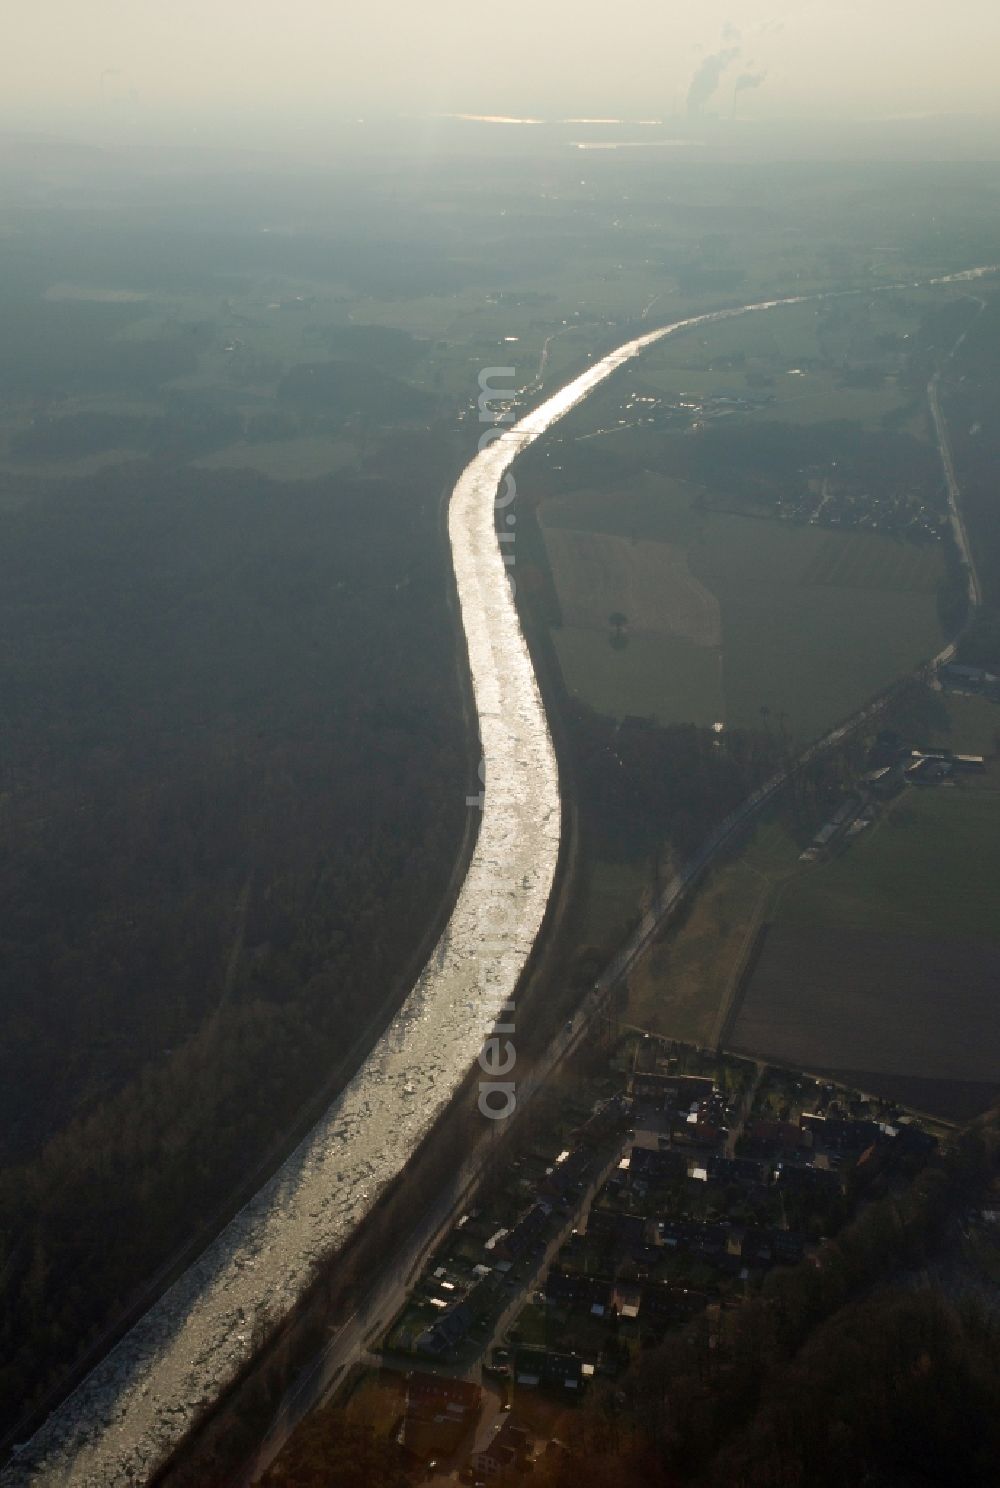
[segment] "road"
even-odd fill
[[[349,1084],[283,1166],[36,1433],[24,1452],[0,1474],[4,1488],[120,1488],[148,1481],[253,1354],[258,1324],[269,1327],[287,1313],[409,1160],[472,1066],[487,1034],[515,990],[543,923],[559,851],[561,804],[554,750],[496,532],[496,498],[514,458],[622,366],[659,341],[688,328],[858,291],[776,299],[697,315],[645,332],[600,358],[484,448],[458,478],[449,509],[449,535],[486,769],[479,836],[453,915],[416,986]],[[587,1033],[587,1024],[709,863],[788,780],[788,769],[769,780],[720,826],[647,911],[629,942],[586,999],[571,1029],[564,1031],[518,1090],[522,1104]],[[317,1381],[334,1378],[391,1308],[411,1270],[455,1209],[460,1173],[422,1221],[407,1252],[315,1368]],[[798,766],[840,740],[885,704],[883,699],[861,711],[801,756]],[[963,283],[989,271],[975,270],[929,282]],[[303,1400],[313,1390],[307,1378],[300,1386]],[[470,1162],[482,1161],[483,1143]]]
[[[286,1392],[258,1449],[232,1478],[225,1488],[251,1488],[282,1450],[298,1423],[329,1396],[354,1366],[370,1359],[377,1343],[401,1311],[422,1270],[468,1206],[494,1155],[495,1132],[485,1129],[477,1147],[427,1213],[423,1215],[401,1249],[388,1259],[380,1276],[351,1317],[331,1337],[312,1364],[293,1381]],[[575,1046],[583,1032],[583,1024],[572,1041],[564,1028],[526,1080],[518,1084],[518,1106],[522,1106],[541,1088],[571,1047]],[[590,1178],[585,1193],[559,1233],[547,1246],[544,1260],[550,1260],[585,1207],[613,1170],[619,1153],[603,1164],[599,1172]],[[493,1341],[499,1341],[544,1264],[540,1260],[497,1324]]]
[[[353,1366],[366,1358],[376,1340],[384,1334],[405,1303],[408,1295],[425,1263],[455,1223],[482,1174],[490,1144],[488,1136],[427,1208],[402,1246],[387,1262],[376,1284],[365,1295],[350,1318],[335,1331],[310,1366],[296,1377],[288,1388],[257,1451],[232,1478],[229,1488],[249,1488],[275,1459],[300,1421],[334,1389]]]
[[[445,1233],[456,1221],[490,1158],[491,1139],[486,1135],[438,1203],[407,1242],[404,1252],[393,1259],[361,1310],[333,1338],[307,1375],[293,1384],[260,1451],[234,1483],[232,1488],[250,1488],[256,1477],[275,1458],[296,1424],[365,1353],[398,1313],[416,1276]],[[779,772],[755,792],[711,834],[699,852],[669,881],[581,1004],[570,1027],[563,1029],[518,1088],[518,1104],[522,1109],[556,1069],[590,1034],[592,1022],[699,878],[741,830],[782,790],[794,772],[869,722],[887,704],[886,696],[872,701],[803,752],[789,768]],[[958,547],[968,572],[970,608],[975,611],[981,601],[979,583],[961,511],[961,492],[955,472],[947,426],[939,402],[940,370],[928,386],[928,397],[948,488],[949,507]],[[955,653],[951,642],[934,658],[933,665],[943,664]],[[744,1120],[761,1075],[760,1066],[742,1114]],[[968,333],[963,332],[948,358],[953,358]]]
[[[940,405],[940,385],[942,373],[940,368],[928,384],[927,395],[947,488],[951,527],[959,554],[966,570],[968,601],[971,614],[979,609],[982,599],[981,587],[967,532],[962,508],[960,487],[956,475],[949,431]],[[963,331],[947,359],[952,360],[966,339],[967,331]],[[986,302],[977,299],[981,314]]]
[[[291,1384],[258,1451],[233,1480],[230,1488],[249,1488],[278,1454],[299,1422],[364,1357],[401,1309],[412,1284],[435,1249],[460,1216],[493,1157],[494,1133],[485,1130],[477,1147],[409,1237],[401,1251],[389,1259],[359,1310],[331,1339],[310,1369]],[[711,863],[776,795],[795,771],[875,716],[887,700],[880,699],[867,706],[802,753],[789,769],[780,772],[758,789],[713,832],[700,851],[669,881],[622,948],[580,1004],[569,1026],[564,1026],[517,1086],[517,1108],[522,1111],[563,1062],[590,1037],[593,1021],[602,1016],[611,995]]]

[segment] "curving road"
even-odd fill
[[[927,395],[946,484],[952,533],[967,577],[967,595],[970,619],[982,603],[982,593],[977,570],[966,528],[962,508],[960,487],[956,474],[950,436],[940,402],[940,388],[942,371],[939,367],[928,385]],[[960,336],[948,356],[948,362],[952,362],[965,341],[968,333],[967,329]],[[981,315],[986,308],[986,302],[973,295]]]
[[[417,983],[353,1079],[278,1172],[54,1413],[0,1476],[1,1488],[125,1488],[146,1482],[253,1353],[255,1334],[285,1314],[406,1163],[453,1095],[515,990],[542,923],[557,866],[561,821],[557,765],[541,699],[495,531],[495,498],[514,458],[620,367],[666,336],[692,326],[829,296],[790,297],[694,316],[635,338],[600,359],[489,445],[462,472],[451,496],[449,535],[485,764],[482,818],[475,851],[450,920]],[[719,833],[698,862],[718,848]]]

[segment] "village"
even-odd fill
[[[618,1378],[634,1356],[697,1317],[721,1334],[734,1310],[759,1289],[772,1268],[808,1263],[828,1235],[850,1218],[859,1199],[912,1176],[938,1143],[932,1130],[894,1105],[800,1074],[626,1030],[594,1074],[553,1095],[544,1122],[520,1143],[433,1255],[354,1387],[383,1418],[415,1483],[516,1481],[545,1453],[558,1453],[573,1413],[596,1382]]]
[[[982,754],[958,751],[944,746],[910,742],[893,729],[882,729],[868,751],[865,771],[800,854],[801,862],[812,862],[849,843],[876,822],[881,808],[909,788],[923,789],[958,784],[964,779],[983,776],[987,770],[987,758]],[[996,701],[998,679],[982,669],[945,662],[935,670],[935,683],[939,691],[976,695]]]

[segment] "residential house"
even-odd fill
[[[714,1088],[713,1081],[707,1077],[651,1072],[636,1072],[631,1078],[629,1092],[636,1102],[659,1109],[688,1108],[711,1097]]]
[[[597,1105],[585,1123],[570,1135],[574,1144],[581,1143],[596,1144],[616,1131],[624,1130],[632,1120],[633,1112],[633,1101],[622,1093],[617,1095]]]
[[[766,1164],[762,1161],[745,1157],[728,1157],[717,1155],[711,1155],[705,1161],[705,1169],[709,1181],[730,1185],[740,1185],[747,1186],[766,1185],[769,1179],[769,1171]]]
[[[481,1407],[482,1392],[479,1386],[468,1381],[451,1379],[414,1370],[406,1376],[406,1404],[398,1443],[419,1460],[450,1454],[456,1450],[465,1434],[473,1428]]]
[[[545,1295],[548,1301],[581,1312],[589,1312],[597,1316],[604,1316],[612,1305],[613,1287],[610,1281],[577,1273],[565,1272],[553,1266],[548,1273],[544,1286]]]
[[[634,1244],[643,1244],[647,1236],[648,1222],[646,1217],[604,1208],[596,1207],[591,1209],[587,1224],[587,1233],[589,1237],[595,1237],[611,1241],[623,1246]]]
[[[524,1346],[516,1349],[514,1372],[516,1384],[525,1388],[546,1387],[563,1389],[572,1392],[580,1392],[586,1380],[594,1374],[593,1365],[588,1365],[579,1355]]]
[[[657,1187],[670,1185],[687,1176],[688,1160],[686,1153],[671,1148],[655,1150],[650,1148],[633,1146],[630,1151],[627,1173],[630,1186],[641,1185]]]
[[[485,1479],[495,1478],[514,1471],[526,1471],[530,1469],[534,1443],[529,1433],[508,1417],[499,1426],[488,1444],[469,1458],[469,1465],[476,1476]]]
[[[538,1201],[522,1215],[513,1228],[499,1239],[495,1248],[498,1255],[511,1262],[515,1262],[534,1252],[542,1242],[551,1212],[551,1207],[546,1203]]]
[[[561,1154],[542,1180],[540,1187],[543,1192],[557,1199],[562,1198],[584,1182],[591,1170],[593,1159],[592,1155],[585,1147],[579,1147]]]

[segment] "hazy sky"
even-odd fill
[[[603,0],[271,0],[13,0],[7,8],[0,86],[4,122],[55,126],[68,116],[128,114],[138,123],[268,114],[283,122],[349,112],[666,116],[679,112],[730,115],[735,103],[741,118],[858,117],[949,112],[996,113],[1000,25],[998,0],[957,0],[932,7],[904,0],[642,0],[615,5]]]

